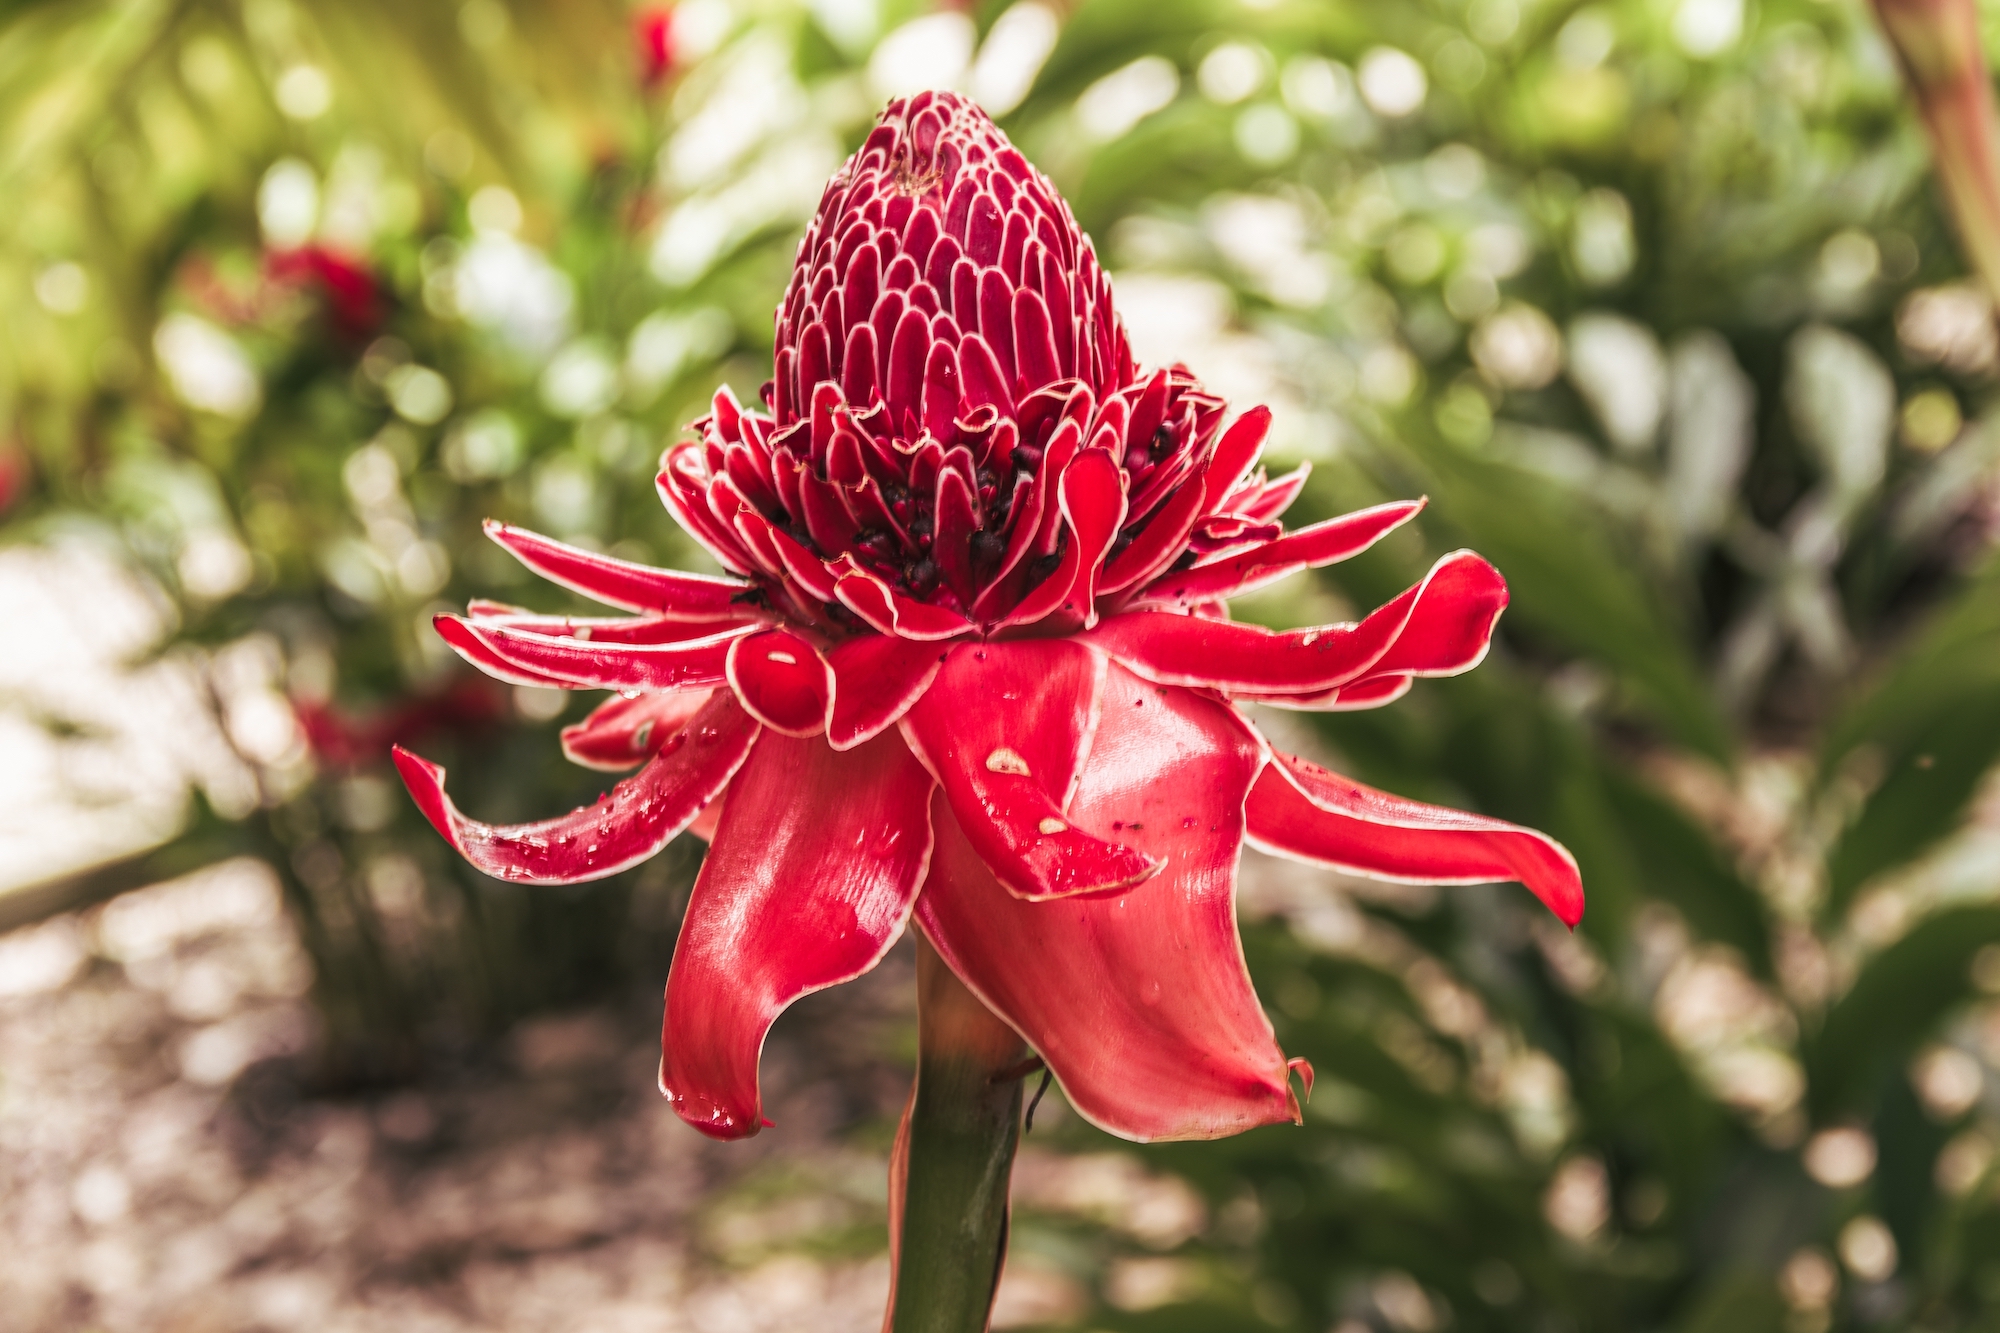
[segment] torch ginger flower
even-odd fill
[[[538,574],[630,615],[592,619],[540,616],[479,602],[438,627],[462,656],[504,681],[620,693],[563,736],[570,757],[600,767],[646,766],[595,805],[545,823],[494,828],[454,810],[437,767],[399,750],[404,779],[437,829],[483,871],[520,882],[565,883],[611,874],[646,858],[687,827],[711,835],[667,982],[660,1085],[681,1117],[709,1135],[738,1138],[761,1128],[758,1053],[774,1016],[803,994],[857,977],[879,962],[911,917],[958,979],[1033,1046],[1083,1116],[1131,1140],[1216,1137],[1297,1116],[1287,1063],[1248,979],[1233,913],[1242,842],[1354,874],[1437,883],[1521,880],[1570,925],[1583,911],[1577,870],[1565,849],[1534,830],[1396,798],[1272,750],[1234,705],[1243,700],[1310,709],[1373,707],[1480,661],[1507,594],[1497,571],[1469,551],[1444,556],[1421,582],[1359,622],[1281,633],[1228,621],[1226,598],[1356,554],[1416,514],[1420,502],[1386,504],[1287,533],[1278,521],[1305,473],[1270,479],[1255,465],[1270,417],[1261,407],[1235,418],[1183,368],[1136,368],[1104,274],[1061,197],[972,103],[943,93],[895,102],[825,192],[777,316],[776,370],[762,415],[720,392],[695,441],[668,450],[658,488],[671,513],[735,578],[643,568],[494,523],[488,533]]]

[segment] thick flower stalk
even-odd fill
[[[685,1121],[722,1139],[759,1131],[758,1053],[773,1018],[796,998],[873,968],[912,918],[949,973],[1045,1061],[1081,1115],[1131,1140],[1210,1138],[1298,1116],[1289,1067],[1247,976],[1233,912],[1242,843],[1362,875],[1438,883],[1520,880],[1571,925],[1584,906],[1574,862],[1541,833],[1377,792],[1268,747],[1238,703],[1336,710],[1383,705],[1421,676],[1453,675],[1480,661],[1507,594],[1497,571],[1469,551],[1444,556],[1421,582],[1358,622],[1279,633],[1229,621],[1227,598],[1364,550],[1419,511],[1420,502],[1386,504],[1287,533],[1279,521],[1306,474],[1269,478],[1257,465],[1269,412],[1228,413],[1184,368],[1135,367],[1107,280],[1063,200],[970,102],[942,93],[895,103],[827,189],[777,316],[776,369],[760,413],[719,392],[696,441],[669,449],[658,484],[667,508],[733,577],[710,577],[632,565],[495,523],[488,533],[540,575],[628,614],[582,620],[477,603],[438,629],[472,663],[506,681],[618,693],[563,738],[572,759],[601,768],[644,767],[593,806],[541,824],[494,828],[453,809],[439,768],[399,751],[404,779],[434,825],[480,868],[513,881],[564,883],[611,874],[653,854],[685,828],[710,838],[667,983],[660,1086]]]

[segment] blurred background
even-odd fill
[[[563,606],[477,531],[491,515],[643,561],[710,568],[653,497],[656,457],[723,382],[748,401],[769,373],[772,309],[820,187],[887,98],[931,85],[970,91],[1062,188],[1101,250],[1142,359],[1185,362],[1238,407],[1274,407],[1273,463],[1314,465],[1296,520],[1428,493],[1423,519],[1364,557],[1237,605],[1273,626],[1338,620],[1387,598],[1447,548],[1473,545],[1506,572],[1515,600],[1486,664],[1375,713],[1261,717],[1286,742],[1382,787],[1543,827],[1575,850],[1591,902],[1572,938],[1516,887],[1377,886],[1245,855],[1242,910],[1250,965],[1285,1046],[1320,1072],[1306,1122],[1212,1144],[1131,1147],[1090,1130],[1050,1093],[1025,1144],[1000,1326],[1076,1330],[2000,1330],[2000,337],[1949,218],[1921,116],[1874,15],[1856,0],[1036,0],[935,8],[910,0],[463,0],[16,0],[0,8],[0,1001],[0,1308],[19,1330],[876,1328],[886,1281],[883,1166],[915,1054],[908,946],[865,982],[809,998],[778,1023],[765,1064],[776,1130],[714,1146],[674,1121],[652,1091],[661,987],[699,843],[592,886],[526,890],[469,871],[416,815],[385,760],[396,741],[447,763],[461,805],[491,821],[553,815],[608,784],[561,761],[554,733],[593,701],[469,675],[427,626],[472,596]],[[1945,155],[1945,185],[1978,185],[1978,157]],[[1972,10],[1903,0],[1910,24]]]

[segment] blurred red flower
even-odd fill
[[[505,694],[488,681],[475,678],[456,681],[441,689],[408,696],[365,715],[352,714],[329,703],[294,699],[293,708],[310,749],[321,762],[336,767],[351,767],[378,761],[398,745],[409,744],[440,732],[474,735],[491,727],[505,714]]]
[[[263,267],[265,282],[278,287],[311,288],[323,299],[332,329],[343,341],[362,343],[376,334],[387,314],[386,302],[375,277],[362,258],[323,244],[313,243],[290,249],[266,251]]]
[[[674,12],[672,6],[649,6],[638,11],[633,18],[634,42],[638,57],[641,81],[644,86],[650,88],[661,82],[672,71],[676,57],[673,30]]]
[[[1418,584],[1358,622],[1278,633],[1228,620],[1225,599],[1362,551],[1417,513],[1422,502],[1389,503],[1287,533],[1278,518],[1301,490],[1306,469],[1272,479],[1256,464],[1270,418],[1261,407],[1234,418],[1184,367],[1136,368],[1104,274],[1065,203],[973,104],[946,93],[896,102],[827,189],[780,308],[768,415],[719,392],[698,441],[671,449],[657,483],[668,509],[735,577],[708,577],[633,565],[494,523],[488,533],[534,570],[630,616],[550,618],[482,602],[437,624],[460,654],[502,680],[620,692],[563,738],[572,758],[603,767],[647,766],[592,806],[541,824],[497,828],[464,818],[444,795],[442,769],[399,750],[404,780],[438,829],[488,874],[551,884],[609,875],[649,856],[714,805],[713,845],[696,882],[667,987],[661,1086],[686,1121],[719,1138],[759,1129],[758,1055],[769,1023],[793,999],[871,969],[912,918],[963,983],[1034,1046],[1082,1115],[1130,1139],[1211,1138],[1297,1115],[1286,1061],[1249,981],[1234,920],[1235,875],[1243,842],[1359,875],[1437,883],[1521,880],[1570,925],[1584,906],[1574,861],[1546,835],[1491,819],[1399,799],[1274,751],[1235,705],[1255,701],[1302,709],[1374,708],[1401,696],[1415,677],[1455,674],[1479,662],[1507,595],[1499,574],[1470,551],[1444,556]]]

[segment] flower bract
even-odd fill
[[[1394,502],[1288,532],[1280,522],[1306,471],[1273,478],[1257,465],[1269,412],[1231,413],[1185,369],[1136,366],[1105,275],[1061,196],[968,100],[928,92],[893,104],[824,194],[777,315],[776,369],[759,412],[720,392],[694,440],[669,449],[657,485],[672,515],[730,574],[719,578],[634,565],[497,523],[488,534],[538,574],[624,614],[552,617],[480,602],[437,626],[467,660],[506,682],[617,692],[562,740],[578,763],[637,771],[594,805],[543,823],[502,827],[471,821],[450,804],[438,767],[398,750],[404,780],[437,829],[482,871],[517,882],[570,883],[629,868],[688,828],[710,838],[668,979],[660,1085],[684,1120],[720,1138],[759,1130],[758,1056],[770,1023],[794,999],[872,969],[913,918],[954,972],[1042,1056],[1079,1112],[1107,1130],[1138,1140],[1214,1137],[1297,1116],[1287,1065],[1247,973],[1235,921],[1235,880],[1243,842],[1357,875],[1437,883],[1519,880],[1572,926],[1584,906],[1574,861],[1535,830],[1390,796],[1271,749],[1238,705],[1347,710],[1391,703],[1418,677],[1461,673],[1481,660],[1508,594],[1498,572],[1470,551],[1445,555],[1416,586],[1356,622],[1279,633],[1229,620],[1227,599],[1363,551],[1419,512],[1420,502]]]

